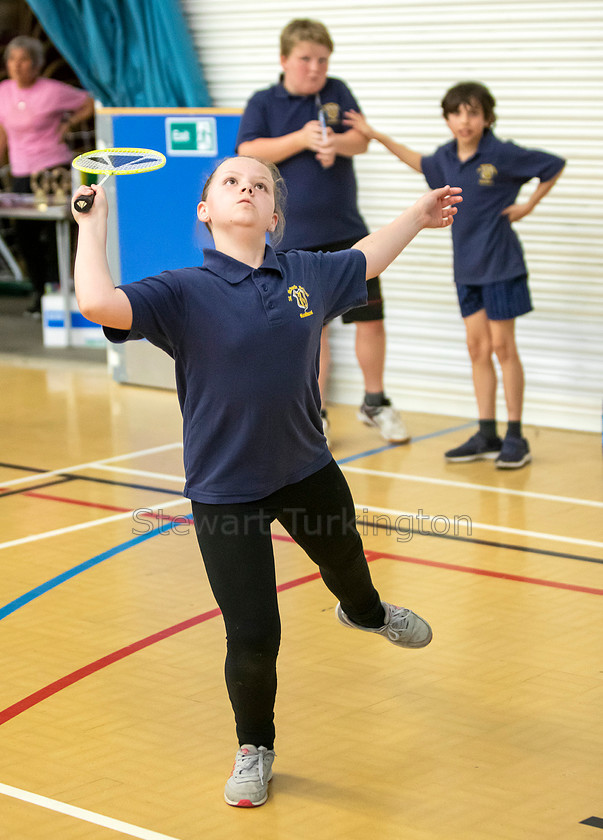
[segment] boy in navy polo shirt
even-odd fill
[[[255,93],[247,104],[241,120],[237,141],[237,151],[277,163],[288,189],[287,226],[281,246],[285,250],[335,251],[348,248],[369,232],[357,206],[357,188],[352,156],[366,151],[368,144],[363,134],[343,126],[342,119],[345,110],[360,109],[350,90],[341,80],[327,76],[329,59],[334,47],[328,29],[318,21],[299,19],[290,22],[281,33],[281,65],[284,71],[278,84]],[[379,277],[369,279],[367,305],[348,311],[343,318],[344,323],[356,323],[356,353],[364,378],[365,396],[357,417],[366,424],[378,428],[383,438],[392,443],[407,443],[409,436],[401,417],[384,393],[384,373],[386,340]],[[325,325],[322,342],[319,382],[324,404],[330,359],[327,329]],[[322,415],[326,434],[328,429],[326,410],[323,404]]]
[[[483,84],[465,81],[452,87],[441,100],[443,115],[455,139],[438,148],[432,156],[423,156],[370,127],[359,112],[348,112],[345,121],[370,139],[376,139],[413,169],[424,174],[429,185],[448,182],[462,185],[464,199],[463,210],[453,227],[454,274],[472,367],[474,386],[479,415],[479,431],[463,444],[444,453],[449,462],[495,459],[496,467],[509,469],[522,467],[531,461],[530,447],[521,430],[524,384],[523,370],[515,340],[515,318],[532,310],[527,280],[527,270],[520,241],[511,224],[527,215],[550,190],[562,172],[565,160],[543,151],[528,149],[498,139],[490,129],[495,121],[495,99]],[[508,430],[503,440],[497,435],[495,418],[496,382],[493,352],[500,362],[508,417]],[[526,203],[515,203],[521,185],[536,177],[540,182]]]
[[[77,302],[84,316],[104,326],[108,339],[117,342],[145,337],[175,360],[177,390],[183,417],[185,484],[184,495],[191,499],[196,533],[211,587],[221,610],[227,631],[226,680],[240,747],[223,795],[230,806],[251,807],[265,803],[274,760],[276,667],[280,638],[280,623],[270,525],[277,519],[320,569],[322,579],[337,599],[336,617],[343,626],[380,635],[399,647],[422,648],[432,640],[430,624],[410,610],[383,602],[373,584],[357,527],[354,503],[344,477],[328,449],[322,430],[317,373],[323,322],[366,301],[366,280],[388,266],[423,227],[449,227],[462,191],[447,186],[428,193],[386,227],[362,239],[351,249],[335,253],[275,252],[266,242],[266,233],[277,236],[283,223],[280,200],[282,181],[275,166],[246,156],[224,160],[207,181],[196,213],[211,231],[216,249],[205,249],[203,266],[171,271],[114,288],[106,257],[107,203],[102,186],[81,186],[75,195],[96,194],[90,214],[74,213],[79,226],[75,279]]]

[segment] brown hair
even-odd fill
[[[490,126],[495,123],[496,117],[494,109],[496,104],[495,99],[486,86],[478,82],[470,81],[459,83],[448,90],[441,102],[442,111],[445,118],[451,113],[456,113],[462,104],[472,106],[476,104],[481,106],[485,119]]]
[[[252,156],[241,155],[224,158],[214,169],[207,179],[204,185],[201,196],[201,201],[206,201],[210,186],[217,169],[224,163],[237,157],[246,158],[257,161],[267,168],[271,175],[273,185],[274,197],[274,212],[278,218],[277,225],[274,231],[270,235],[271,244],[276,247],[283,237],[285,225],[284,209],[287,192],[285,182],[275,164],[260,158]],[[212,232],[210,223],[204,223],[210,233]]]
[[[325,47],[332,53],[334,49],[334,44],[326,27],[321,22],[310,19],[294,19],[284,27],[281,33],[280,40],[280,52],[283,57],[288,57],[295,46],[301,42],[311,42]]]

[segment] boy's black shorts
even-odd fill
[[[379,276],[367,279],[367,290],[368,300],[366,305],[349,310],[342,315],[342,319],[343,323],[365,322],[383,320],[384,318],[384,304],[381,293],[380,282]],[[350,249],[359,240],[356,238],[338,242],[325,244],[303,249],[313,252],[333,252]]]

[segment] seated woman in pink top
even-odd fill
[[[19,35],[10,41],[5,50],[4,56],[9,78],[0,83],[0,160],[8,149],[13,192],[32,193],[31,176],[58,167],[70,167],[72,154],[64,138],[68,131],[94,113],[94,101],[87,92],[59,81],[40,77],[44,61],[44,46],[37,39]],[[46,282],[56,282],[58,278],[54,225],[35,221],[16,222],[17,239],[34,291],[34,301],[29,311],[35,314],[40,312],[40,300]]]

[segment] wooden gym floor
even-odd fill
[[[1,359],[2,507],[0,619],[2,678],[0,690],[0,839],[5,840],[108,840],[115,837],[188,840],[244,837],[248,840],[371,840],[382,837],[432,840],[603,840],[603,608],[603,473],[600,435],[528,427],[535,462],[518,472],[496,471],[491,462],[447,466],[441,452],[468,436],[471,426],[460,418],[407,414],[413,442],[392,448],[356,420],[353,406],[332,407],[333,451],[353,488],[374,580],[384,598],[414,608],[432,623],[435,641],[425,650],[403,651],[371,635],[347,631],[334,620],[334,601],[305,555],[276,528],[275,543],[284,635],[280,659],[275,773],[267,805],[255,810],[228,808],[221,795],[236,749],[232,716],[223,682],[224,630],[210,592],[182,497],[181,424],[175,393],[113,384],[101,363],[69,359]]]

